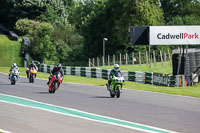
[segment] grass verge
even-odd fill
[[[11,64],[15,62],[20,66],[22,66],[22,58],[20,57],[21,45],[20,40],[21,42],[21,38],[20,37],[19,41],[13,41],[9,40],[9,39],[6,35],[2,35],[0,32],[0,58],[1,56],[0,61],[0,65],[1,67],[5,66],[9,66],[13,65]]]
[[[171,66],[169,61],[167,61],[162,64],[161,62],[157,62],[156,65],[153,64],[152,63],[150,68],[147,64],[135,65],[120,65],[120,70],[125,71],[132,71],[147,72],[153,72],[165,74],[171,75],[172,73],[172,66]],[[113,65],[111,66],[101,66],[97,68],[109,69],[113,69]]]
[[[164,93],[169,94],[179,95],[196,97],[200,97],[200,83],[199,83],[192,87],[168,87],[156,86],[147,84],[143,84],[135,82],[131,82],[127,81],[125,84],[124,88],[131,89],[147,91]],[[84,84],[100,86],[105,86],[105,85],[107,82],[107,80],[101,79],[92,78],[82,77],[77,76],[65,75],[63,82],[73,83]],[[49,75],[50,74],[38,72],[37,77],[38,78],[44,79],[48,79]],[[25,74],[26,68],[20,67],[20,76],[26,76],[26,72]],[[9,67],[0,67],[0,72],[7,73],[8,73],[9,69]]]

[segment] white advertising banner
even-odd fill
[[[200,26],[150,26],[149,33],[150,34],[149,37],[150,45],[185,45],[200,44]]]

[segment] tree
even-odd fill
[[[166,20],[166,24],[175,25],[184,25],[199,24],[199,20],[200,14],[199,10],[200,8],[200,4],[199,0],[161,0],[161,6],[164,12],[165,20]],[[194,19],[195,18],[197,19]]]
[[[139,0],[141,1],[136,1],[136,12],[134,17],[138,18],[137,19],[133,19],[133,21],[132,22],[138,25],[163,25],[164,23],[164,18],[162,9],[160,8],[158,4],[159,4],[159,0]]]
[[[0,11],[0,17],[4,19],[1,21],[8,23],[12,26],[13,26],[18,19],[26,18],[34,20],[37,18],[37,19],[46,20],[50,20],[45,22],[49,22],[53,20],[54,20],[54,23],[60,23],[64,24],[68,23],[68,19],[69,13],[71,8],[69,7],[73,5],[73,1],[71,0],[4,0],[0,9],[1,12],[2,10],[2,14]],[[53,14],[53,15],[51,14],[52,12]]]
[[[79,46],[83,44],[83,37],[77,33],[74,26],[68,24],[64,25],[55,25],[54,27],[54,31],[52,35],[52,40],[55,45],[56,45],[57,57],[59,58],[59,62],[62,63],[69,63],[75,65],[73,62],[77,61],[76,64],[77,63],[76,65],[79,65],[80,62],[79,62],[81,59],[82,61],[84,56],[73,56],[81,52],[82,50],[77,51],[77,47],[81,47]],[[72,62],[72,55],[74,58],[74,60]],[[78,55],[83,55],[83,53],[82,53]]]
[[[43,62],[45,58],[46,59],[55,59],[56,57],[56,49],[55,45],[52,44],[51,37],[52,34],[54,29],[52,25],[51,24],[46,22],[42,22],[26,19],[21,19],[16,22],[16,29],[23,35],[29,36],[31,43],[28,49],[29,53],[33,59]]]
[[[56,58],[57,61],[56,54],[56,48],[54,44],[53,45],[51,41],[51,37],[53,30],[53,26],[50,24],[46,22],[43,22],[39,24],[34,31],[33,34],[29,35],[31,36],[31,44],[29,50],[31,56],[35,59],[41,62],[45,61],[43,60],[46,59],[51,60]]]
[[[5,0],[1,0],[0,9],[0,19],[1,17],[0,22],[7,23],[7,15],[10,9],[10,4]]]
[[[81,32],[85,39],[84,45],[85,44],[84,48],[89,58],[103,55],[102,54],[102,42],[104,37],[108,38],[109,41],[106,42],[106,54],[111,54],[109,55],[115,54],[121,52],[121,53],[130,51],[130,52],[138,47],[134,47],[134,49],[130,43],[130,26],[143,25],[163,25],[164,21],[163,12],[159,5],[159,0],[130,0],[122,1],[124,0],[115,1],[117,0],[110,0],[103,3],[94,3],[93,7],[90,8],[93,10],[86,10],[90,12],[85,15],[87,18],[81,26],[82,28]],[[85,5],[84,6],[80,9],[84,9]]]
[[[133,14],[132,24],[136,25],[137,27],[138,25],[141,26],[145,25],[147,26],[164,25],[164,18],[163,14],[164,14],[162,9],[161,9],[159,5],[160,1],[158,0],[139,0],[141,1],[136,1],[136,10],[134,16]],[[144,46],[140,45],[141,46],[133,46],[134,51],[137,55],[138,52],[145,53],[145,51],[148,51],[148,46]],[[153,47],[152,45],[152,49],[156,50],[163,49],[160,47]]]
[[[8,23],[12,26],[16,24],[15,23],[18,19],[23,18],[35,19],[38,16],[43,12],[45,8],[44,7],[44,3],[42,1],[44,0],[7,0],[5,1],[8,6],[9,4],[9,10],[8,8],[7,16],[4,21],[7,23]],[[5,8],[7,7],[2,7]]]
[[[56,47],[56,57],[60,60],[57,60],[61,63],[66,63],[70,57],[69,56],[69,52],[72,52],[72,50],[65,42],[60,40],[61,41],[58,41],[54,43]]]
[[[69,57],[66,59],[64,64],[66,65],[79,66],[88,66],[88,61],[86,57],[87,57],[87,54],[85,54],[84,48],[83,46],[85,45],[81,44],[79,45],[77,45],[73,47],[72,51],[69,52]]]
[[[68,23],[69,9],[67,3],[67,1],[65,0],[52,0],[45,3],[45,11],[41,13],[41,15],[36,18],[43,21],[50,22],[52,24],[64,24],[64,25]]]
[[[40,22],[32,20],[30,20],[26,18],[24,19],[19,19],[16,23],[15,29],[18,31],[19,35],[28,35],[28,36],[33,34],[33,32],[40,23]]]

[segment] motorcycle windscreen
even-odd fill
[[[122,77],[122,74],[118,72],[116,72],[114,76],[117,77]]]

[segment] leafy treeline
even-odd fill
[[[15,29],[19,35],[31,37],[31,44],[28,50],[33,59],[40,61],[55,63],[59,62],[66,65],[87,65],[88,58],[102,56],[102,51],[103,47],[102,44],[103,38],[108,38],[106,45],[106,54],[115,54],[129,52],[133,52],[137,53],[138,51],[142,52],[146,50],[147,46],[133,46],[130,42],[130,26],[157,25],[200,25],[200,4],[199,0],[1,0],[0,11],[0,21]],[[159,51],[160,49],[165,50],[169,47],[166,46],[153,46],[152,49]]]

